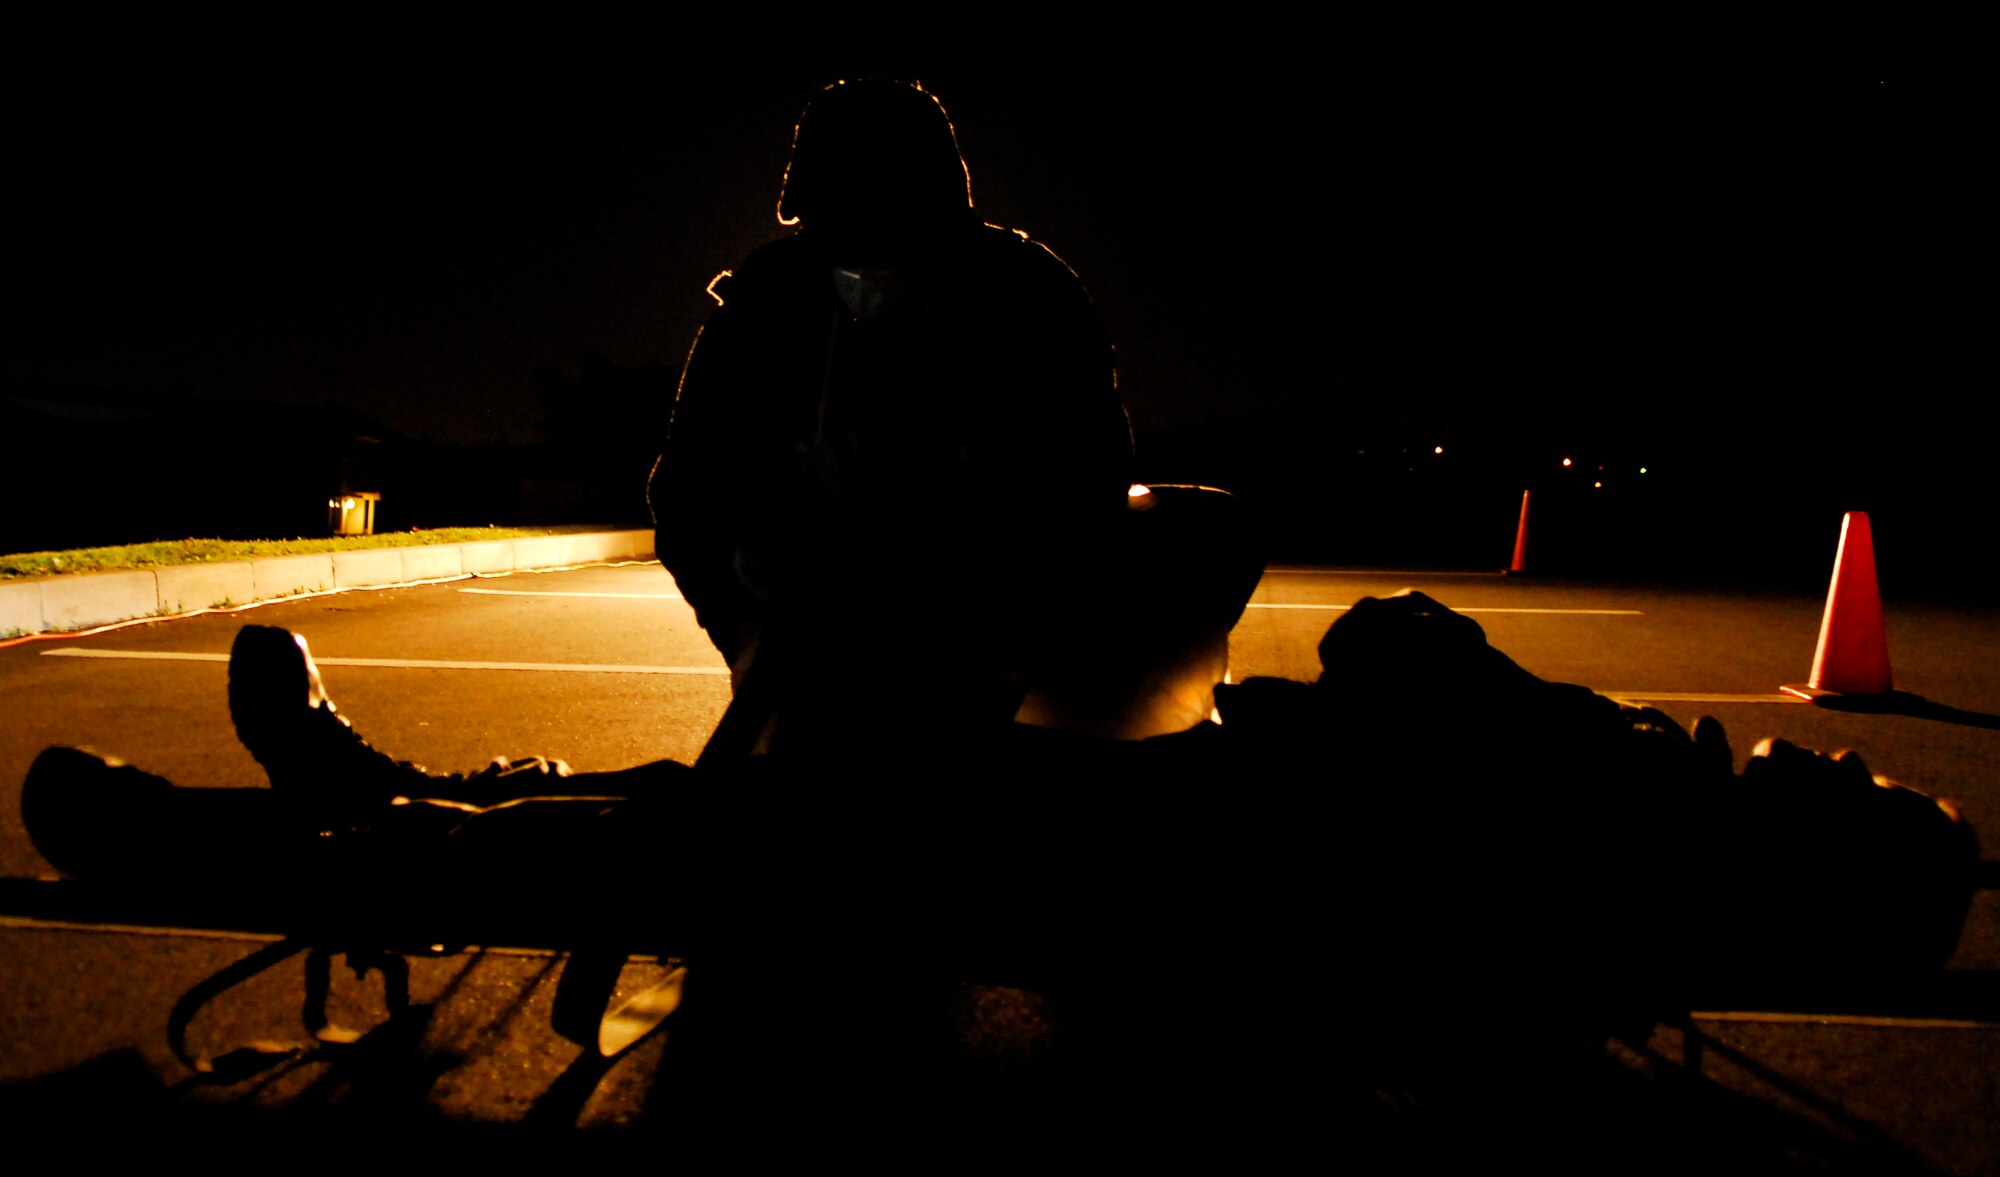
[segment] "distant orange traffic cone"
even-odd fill
[[[1886,695],[1892,691],[1892,680],[1869,521],[1864,512],[1846,513],[1809,684],[1784,686],[1782,690],[1809,699],[1828,694],[1853,695]]]
[[[1528,532],[1529,523],[1530,491],[1524,490],[1522,498],[1516,538],[1511,563],[1505,573],[1513,575],[1525,574],[1527,570]]]

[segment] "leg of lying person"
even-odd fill
[[[719,880],[714,907],[783,913],[805,911],[836,872],[853,910],[883,912],[885,895],[910,879],[896,827],[907,815],[877,780],[867,789],[833,789],[762,761],[709,772],[697,788],[690,767],[667,761],[608,773],[572,774],[565,764],[538,758],[502,762],[471,775],[438,776],[373,749],[330,702],[302,638],[281,629],[252,626],[239,632],[230,663],[230,704],[239,735],[270,776],[271,789],[187,789],[95,753],[53,748],[38,761],[24,795],[35,839],[58,869],[79,876],[130,875],[190,858],[217,864],[254,854],[281,868],[307,847],[425,862],[440,910],[473,908],[480,893],[514,895],[519,902],[493,905],[561,911],[570,878],[583,894],[598,896],[672,876],[682,892]],[[225,853],[191,854],[194,845]],[[384,872],[406,878],[415,867]]]
[[[380,806],[397,797],[446,798],[481,808],[514,799],[582,791],[565,783],[572,770],[562,761],[536,757],[500,759],[470,774],[437,774],[377,750],[358,734],[330,700],[303,636],[274,627],[244,626],[233,643],[229,668],[229,707],[239,739],[268,774],[273,790],[289,797],[327,829],[342,828],[367,819]],[[644,774],[621,781],[619,788],[643,787]]]
[[[524,777],[575,787],[570,795],[482,808],[455,800],[395,798],[367,811],[348,803],[341,824],[329,830],[324,810],[280,789],[188,788],[86,748],[50,747],[37,756],[22,786],[21,816],[33,845],[52,866],[71,879],[116,886],[132,899],[256,911],[289,927],[324,927],[335,918],[347,933],[422,944],[443,941],[569,945],[570,928],[585,927],[610,885],[597,854],[615,855],[657,827],[626,813],[628,793],[670,795],[690,769],[672,762],[558,780],[537,770]]]
[[[287,835],[297,828],[295,808],[272,790],[179,788],[168,780],[87,748],[49,747],[36,757],[22,785],[22,821],[36,850],[53,866],[69,878],[150,884],[170,888],[234,882],[249,878],[311,870],[328,847]]]

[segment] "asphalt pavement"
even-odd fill
[[[333,698],[375,746],[438,771],[469,771],[497,756],[559,756],[584,771],[695,757],[729,700],[727,673],[659,565],[630,564],[346,593],[0,649],[0,882],[53,878],[19,822],[19,782],[43,746],[89,745],[188,786],[260,789],[263,774],[233,738],[225,695],[226,654],[242,624],[281,625],[307,635]],[[672,1024],[611,1063],[598,1063],[548,1026],[560,958],[544,950],[482,950],[413,959],[407,986],[422,1015],[365,1037],[381,1056],[362,1060],[307,1035],[300,1018],[307,967],[300,956],[255,969],[275,935],[146,924],[112,925],[0,911],[0,1115],[18,1119],[82,1107],[167,1109],[173,1116],[379,1104],[440,1128],[528,1124],[580,1129],[592,1141],[664,1116],[655,1079],[671,1062]],[[1813,707],[1779,691],[1808,675],[1821,601],[1464,574],[1281,568],[1268,573],[1232,638],[1232,675],[1313,678],[1319,636],[1356,598],[1416,587],[1476,619],[1494,644],[1535,673],[1659,707],[1683,723],[1712,713],[1731,731],[1739,765],[1760,735],[1861,752],[1874,769],[1957,799],[1975,826],[1999,831],[2000,615],[1891,605],[1886,624],[1898,688],[1934,706],[1881,715]],[[1828,1154],[1923,1171],[1992,1172],[2000,1163],[2000,1036],[1980,1018],[1757,1010],[1703,1012],[1691,1030],[1660,1026],[1651,1042],[1613,1046],[1618,1062],[1645,1083],[1692,1076]],[[2000,977],[2000,895],[1978,897],[1951,970],[1975,986]],[[334,969],[331,1020],[364,1031],[388,1020],[385,980]],[[1348,785],[1335,758],[1297,770],[1300,797],[1333,796]],[[1442,677],[1427,698],[1447,734],[1455,711],[1482,706],[1476,694]],[[669,965],[640,958],[620,981],[627,993],[660,981]],[[1531,1031],[1497,1009],[1479,1018],[1497,1044]],[[192,1002],[180,1052],[166,1028]],[[228,846],[186,846],[188,856],[227,855]]]

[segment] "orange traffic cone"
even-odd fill
[[[1522,499],[1516,538],[1511,563],[1506,573],[1510,575],[1521,575],[1526,573],[1530,498],[1531,491],[1524,490]]]
[[[1784,691],[1809,699],[1828,694],[1851,695],[1886,695],[1892,691],[1892,681],[1868,515],[1851,511],[1844,516],[1840,541],[1809,684],[1783,686]]]

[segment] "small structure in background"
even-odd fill
[[[374,534],[375,525],[375,508],[382,496],[377,492],[347,491],[328,500],[329,517],[328,528],[329,534],[338,536]]]
[[[5,420],[5,462],[0,464],[0,500],[36,506],[0,519],[0,553],[139,543],[189,536],[241,539],[364,534],[402,522],[376,515],[385,492],[400,507],[416,501],[403,473],[416,465],[404,456],[412,443],[375,419],[345,408],[211,399],[188,392],[164,393],[17,385],[0,387],[0,420]],[[503,516],[480,512],[481,521]]]

